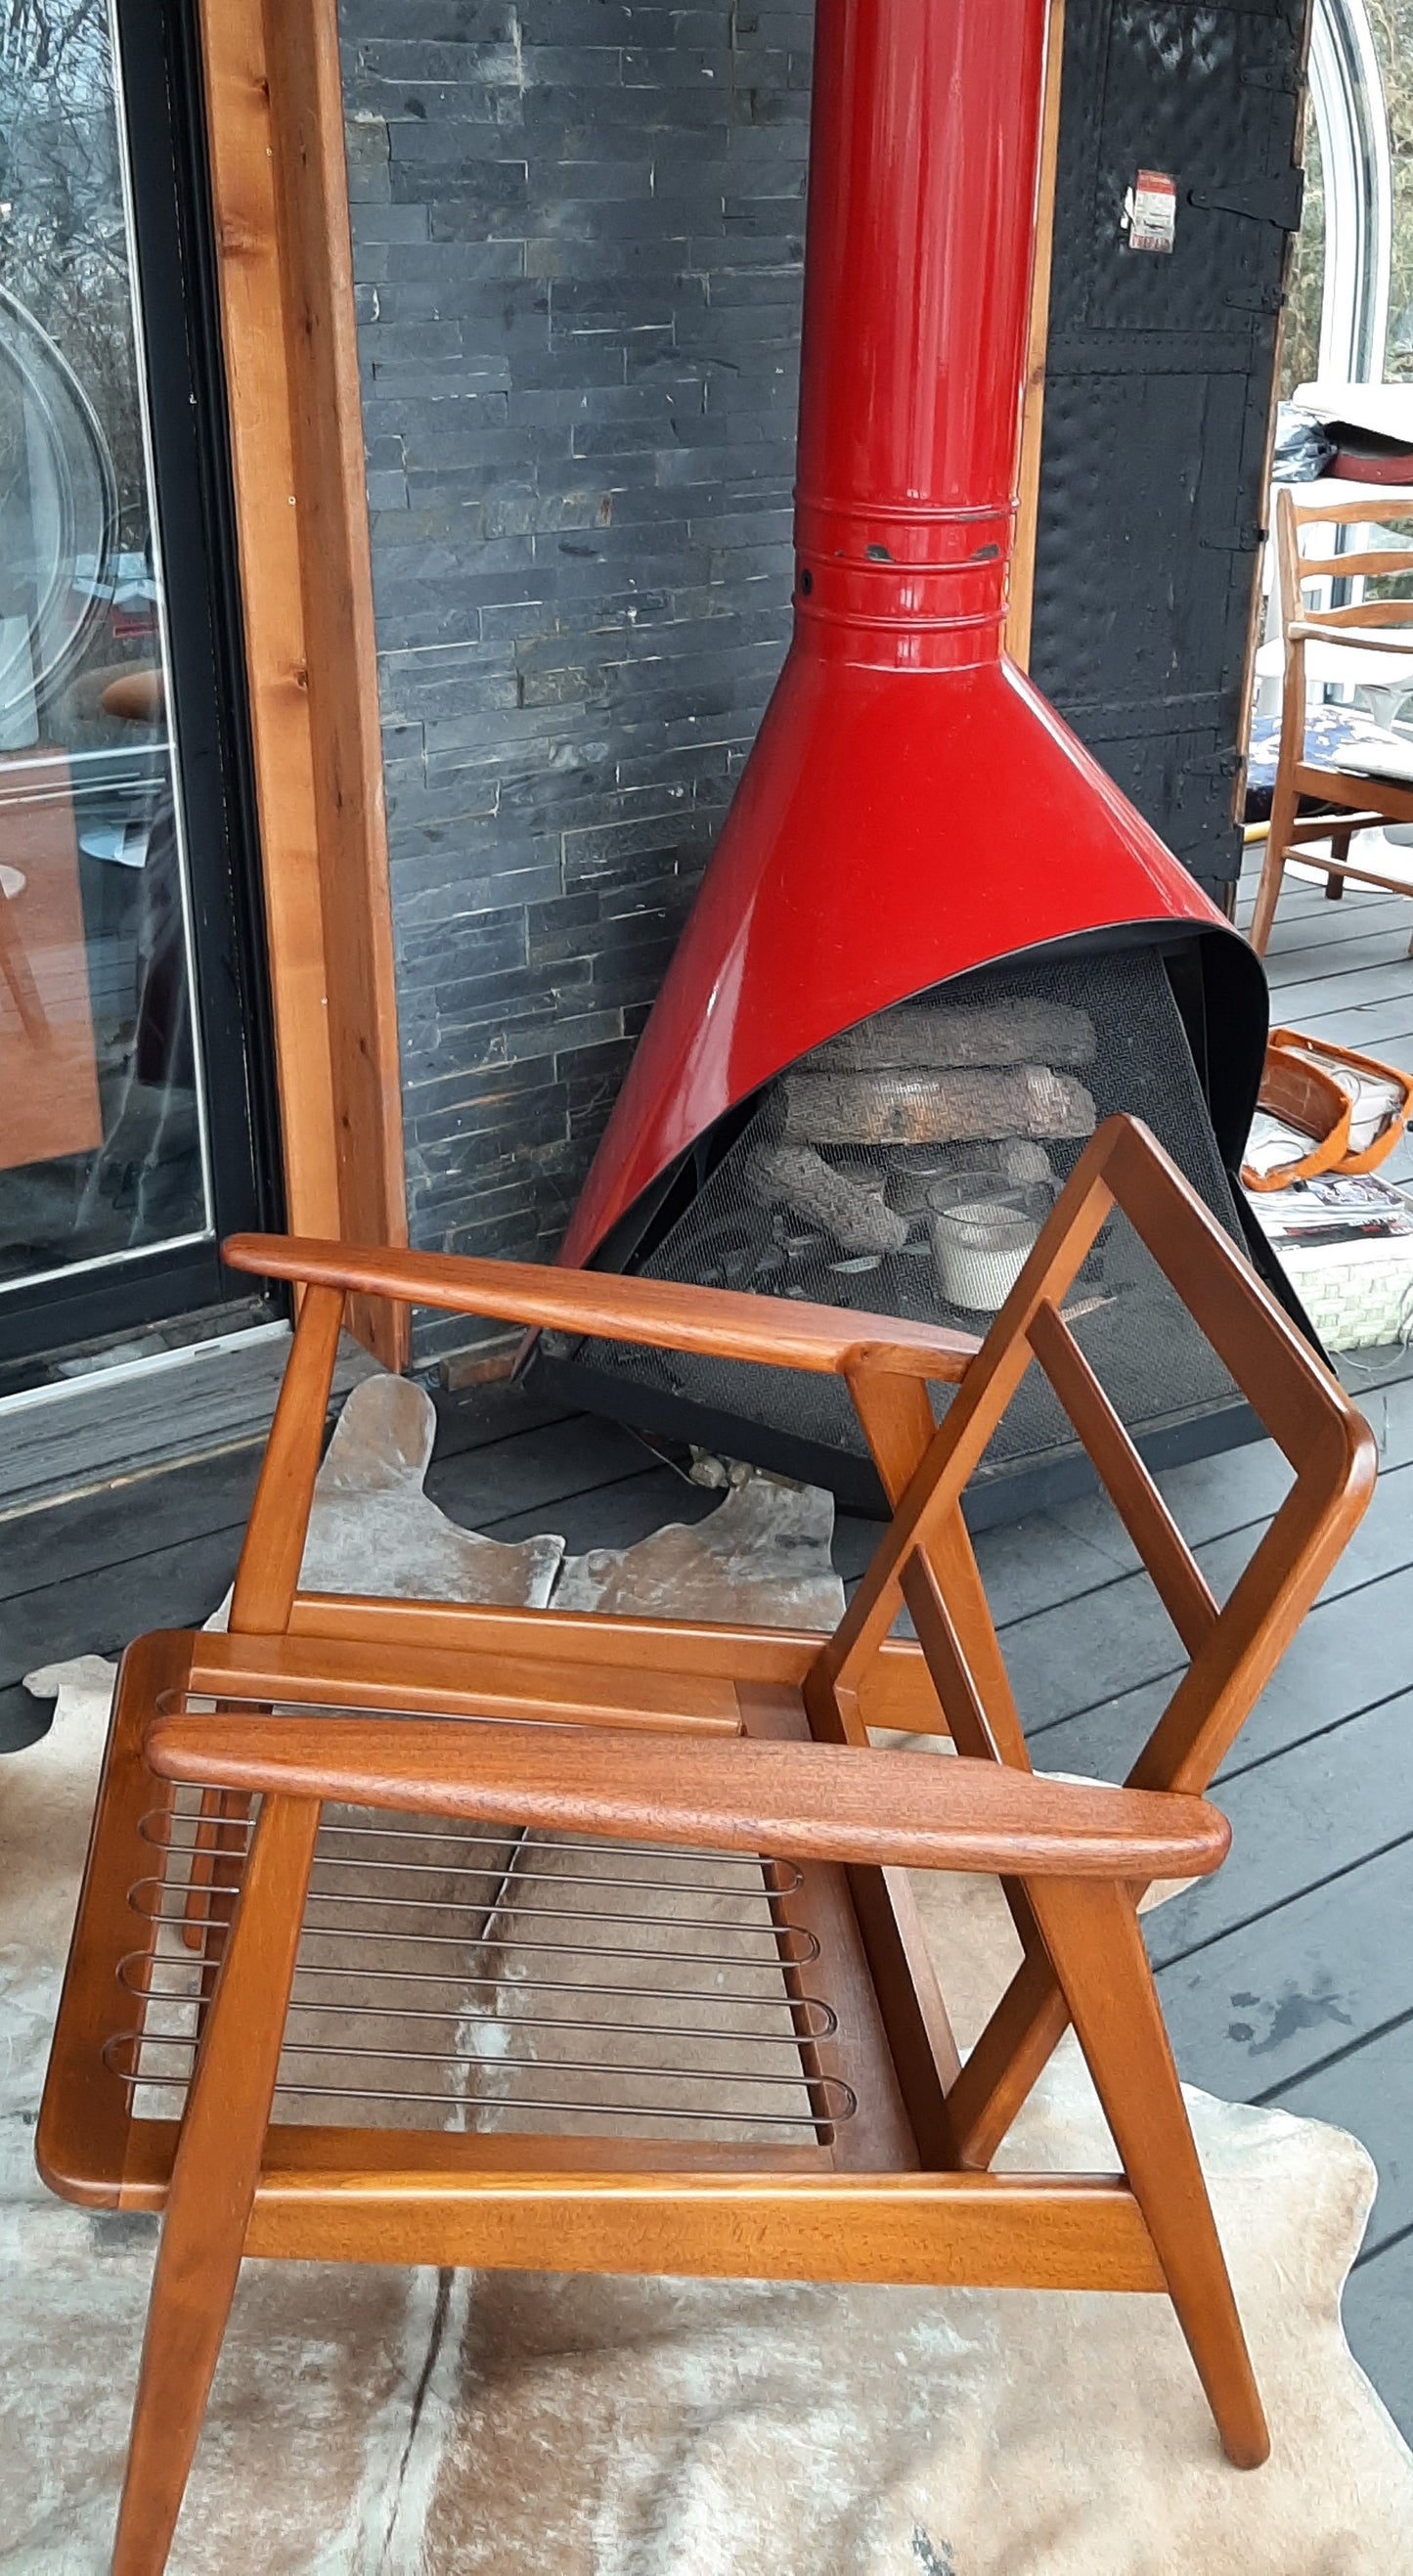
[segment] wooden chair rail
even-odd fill
[[[1331,818],[1327,815],[1304,818],[1291,827],[1288,846],[1328,839],[1332,830]],[[1340,833],[1378,827],[1388,818],[1365,808],[1361,801],[1359,809],[1338,815],[1337,828]],[[1332,856],[1312,862],[1332,871],[1362,874],[1364,870],[1346,867],[1345,863]],[[1297,786],[1301,782],[1297,772]]]
[[[670,2175],[685,2189],[710,2172],[740,2175],[743,2151],[737,2142],[526,2133],[516,2139],[512,2158],[505,2137],[476,2131],[338,2126],[273,2119],[267,2127],[259,2193],[345,2196],[355,2174],[391,2187],[411,2177],[428,2193],[440,2178],[460,2184],[481,2176],[572,2175],[586,2179],[607,2174]],[[180,2125],[175,2119],[142,2119],[134,2122],[125,2156],[105,2197],[89,2191],[84,2205],[159,2211],[169,2188]],[[815,2145],[775,2146],[750,2150],[761,2181],[786,2173],[816,2175],[834,2170],[829,2149]],[[51,2188],[69,2189],[65,2180],[45,2174]]]
[[[1406,820],[1413,811],[1413,783],[1388,780],[1378,782],[1380,805],[1377,811],[1368,805],[1370,778],[1352,773],[1321,770],[1301,760],[1295,766],[1294,785],[1297,793],[1343,809],[1338,815],[1310,816],[1295,823],[1284,845],[1289,849],[1299,842],[1331,837],[1331,833],[1380,827],[1386,821]],[[1325,861],[1305,851],[1312,864],[1343,868],[1347,874],[1361,874],[1359,863],[1332,855]]]
[[[708,1674],[745,1686],[765,1684],[797,1690],[818,1656],[826,1631],[755,1628],[621,1615],[606,1620],[602,1614],[297,1592],[289,1618],[288,1636],[397,1646],[404,1654],[432,1646],[466,1657],[530,1656],[542,1663],[649,1668],[657,1674]],[[886,1638],[862,1691],[863,1718],[870,1729],[924,1732],[946,1732],[921,1646],[914,1637]]]
[[[226,1240],[222,1254],[229,1267],[265,1278],[412,1303],[509,1323],[820,1373],[843,1374],[855,1366],[955,1384],[980,1346],[975,1337],[941,1326],[622,1274],[239,1234]]]
[[[470,1725],[412,1719],[236,1717],[215,1715],[158,1717],[146,1736],[147,1759],[157,1775],[178,1782],[573,1834],[616,1836],[802,1858],[964,1871],[1118,1879],[1209,1874],[1226,1854],[1230,1828],[1201,1800],[1052,1781],[963,1757],[947,1762],[851,1747],[770,1741],[597,1737],[543,1725]]]
[[[741,1730],[739,1702],[730,1678],[687,1669],[671,1675],[634,1665],[622,1651],[617,1662],[581,1668],[533,1654],[467,1654],[466,1646],[366,1640],[342,1634],[322,1639],[243,1633],[201,1635],[192,1654],[186,1689],[191,1696],[379,1711],[398,1706],[450,1718],[513,1719],[535,1714],[560,1725],[681,1728],[735,1737]]]
[[[370,542],[340,71],[337,0],[194,0],[182,22],[201,38],[214,277],[219,289],[224,392],[230,428],[230,487],[241,583],[241,617],[287,1203],[298,1227],[406,1240],[406,1186]],[[353,1300],[348,1323],[389,1368],[406,1364],[406,1315]]]
[[[1312,1465],[1358,1493],[1356,1515],[1367,1503],[1377,1463],[1373,1435],[1338,1383],[1205,1206],[1136,1120],[1110,1121],[1119,1131],[1104,1162],[1105,1177],[1117,1203],[1271,1437],[1296,1469]]]
[[[1141,2211],[1121,2176],[1002,2176],[958,2174],[856,2177],[737,2173],[719,2178],[690,2171],[639,2176],[488,2174],[466,2178],[413,2169],[399,2175],[264,2173],[255,2192],[247,2244],[253,2256],[499,2268],[914,2284],[1162,2293],[1168,2285]]]

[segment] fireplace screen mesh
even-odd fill
[[[954,980],[829,1042],[769,1086],[687,1203],[630,1266],[642,1274],[951,1324],[981,1334],[1005,1296],[1046,1211],[1094,1126],[1117,1109],[1143,1118],[1226,1230],[1240,1243],[1240,1228],[1172,986],[1157,949],[1138,946],[1099,955],[988,969]],[[1079,1343],[1130,1430],[1150,1432],[1234,1401],[1234,1387],[1127,1222],[1116,1214],[1105,1229],[1063,1309]],[[627,1346],[580,1342],[572,1358],[599,1378],[605,1407],[613,1409],[613,1382],[651,1392],[659,1422],[673,1401],[729,1423],[860,1455],[865,1445],[844,1386],[834,1379]],[[1073,1446],[1067,1422],[1039,1371],[1029,1370],[981,1471],[995,1475]],[[764,1458],[769,1444],[756,1435],[746,1453]],[[939,1414],[951,1390],[931,1390]]]

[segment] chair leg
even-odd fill
[[[1293,764],[1287,774],[1284,761],[1278,767],[1257,898],[1248,937],[1257,954],[1264,957],[1282,888],[1284,871],[1298,815],[1299,797],[1294,785]]]
[[[1026,1892],[1055,1967],[1096,2091],[1161,2263],[1173,2303],[1229,2458],[1239,2467],[1257,2467],[1269,2456],[1269,2435],[1131,1895],[1125,1888],[1103,1881],[1028,1880]]]
[[[197,2059],[172,2177],[148,2312],[129,2452],[111,2566],[113,2576],[159,2576],[166,2566],[240,2265],[260,2168],[295,1963],[319,1812],[318,1801],[271,1798],[262,1806],[245,1881]]]
[[[1283,881],[1286,848],[1295,818],[1295,801],[1276,795],[1273,804],[1254,911],[1248,935],[1250,943],[1258,955],[1264,955],[1274,920]]]

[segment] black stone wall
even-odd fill
[[[387,782],[412,1240],[419,1246],[543,1258],[555,1249],[759,721],[786,643],[812,5],[805,0],[667,7],[654,0],[340,0]],[[1198,878],[1220,893],[1240,860],[1232,807],[1285,243],[1299,204],[1293,161],[1305,0],[1068,0],[1032,664],[1040,683]],[[1130,253],[1121,226],[1124,190],[1140,166],[1169,169],[1179,190],[1172,257]],[[464,1323],[421,1323],[420,1359],[467,1339]]]
[[[385,753],[412,1241],[418,1246],[536,1258],[553,1252],[646,1015],[786,647],[811,8],[791,0],[671,8],[618,0],[341,0],[345,93]],[[468,1339],[465,1322],[423,1321],[418,1360]]]

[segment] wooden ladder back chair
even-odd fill
[[[1351,686],[1372,685],[1371,673],[1381,667],[1380,688],[1398,678],[1398,657],[1413,656],[1413,590],[1322,609],[1306,605],[1303,588],[1314,581],[1376,579],[1385,585],[1413,578],[1413,550],[1368,548],[1343,554],[1311,556],[1302,551],[1301,530],[1311,525],[1401,528],[1413,542],[1413,499],[1325,501],[1301,508],[1289,486],[1277,492],[1275,520],[1276,564],[1284,642],[1283,693],[1279,749],[1268,835],[1249,938],[1259,955],[1266,951],[1287,863],[1294,859],[1325,870],[1327,894],[1338,898],[1347,880],[1408,894],[1410,881],[1350,855],[1355,834],[1390,822],[1413,823],[1413,778],[1397,779],[1318,765],[1306,758],[1308,690],[1312,677],[1345,678]],[[1335,815],[1299,817],[1302,798],[1345,809]],[[1323,657],[1312,674],[1307,650],[1313,645]],[[1407,679],[1413,692],[1413,659],[1407,659]],[[1329,855],[1311,845],[1329,841]]]
[[[149,1636],[125,1656],[40,2124],[38,2162],[52,2188],[92,2208],[164,2209],[113,2568],[153,2576],[165,2564],[241,2259],[249,2257],[1168,2292],[1231,2459],[1257,2465],[1268,2438],[1136,1918],[1147,1885],[1216,1868],[1229,1834],[1202,1789],[1363,1509],[1374,1475],[1369,1431],[1144,1129],[1115,1118],[1086,1147],[985,1345],[925,1326],[651,1281],[317,1245],[243,1241],[227,1249],[236,1265],[307,1284],[239,1572],[229,1635]],[[843,1375],[895,1509],[872,1566],[835,1635],[301,1594],[297,1582],[345,1294],[402,1297],[480,1315]],[[525,1834],[536,1852],[567,1850],[578,1883],[606,1853],[627,1854],[636,1886],[730,1866],[752,1881],[778,1990],[790,2114],[673,2112],[603,2128],[599,2096],[557,2127],[490,2130],[307,2124],[283,2117],[282,2050],[301,2005],[301,1940],[330,1832],[350,1809],[397,1833]],[[1191,1662],[1125,1787],[1048,1780],[1032,1774],[961,1510],[962,1492],[1030,1362],[1044,1369],[1148,1567]],[[1127,1216],[1294,1466],[1295,1483],[1226,1606],[1220,1610],[1060,1313],[1066,1291],[1116,1206]],[[921,1938],[907,1871],[992,1873],[1007,1889],[1025,1964],[964,2066]],[[1117,2175],[992,2175],[990,2155],[1071,2020],[1123,2164]],[[180,2091],[164,2117],[137,2104],[160,2019],[176,1976],[186,2016]],[[870,1729],[951,1733],[958,1760],[872,1747]],[[928,1382],[957,1388],[937,1430]],[[652,1980],[668,1979],[668,1942],[651,1952]],[[906,1602],[917,1638],[888,1633]]]

